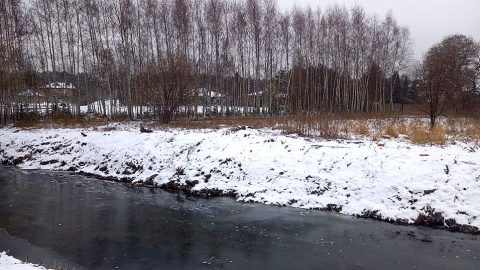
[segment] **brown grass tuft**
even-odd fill
[[[360,135],[369,136],[371,133],[370,128],[369,128],[366,120],[349,120],[348,123],[349,126],[352,133]]]
[[[409,135],[411,142],[418,144],[425,144],[430,143],[434,144],[443,145],[446,143],[446,134],[445,130],[442,126],[438,125],[431,129],[426,125],[417,123],[413,123],[408,126],[409,131]]]
[[[399,136],[399,132],[398,134],[397,129],[394,123],[391,123],[387,125],[386,130],[386,134],[391,137],[398,138]]]
[[[480,140],[480,122],[478,119],[462,118],[448,118],[445,122],[447,134],[457,139],[471,139]]]
[[[401,119],[401,120],[397,122],[396,126],[398,134],[406,134],[408,133],[407,129],[407,125],[405,123],[405,119]]]

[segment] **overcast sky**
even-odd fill
[[[322,9],[336,3],[340,5],[344,5],[348,8],[353,7],[356,3],[363,7],[368,15],[376,14],[380,18],[384,18],[388,11],[391,10],[399,25],[406,26],[410,29],[411,36],[413,43],[413,51],[416,59],[421,59],[424,53],[433,45],[439,42],[446,36],[453,34],[462,34],[473,37],[477,42],[480,41],[480,0],[277,0],[279,8],[283,10],[290,10],[294,5],[301,6],[305,6],[310,5],[313,9],[318,6]]]

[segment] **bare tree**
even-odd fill
[[[425,111],[429,114],[431,127],[435,126],[436,120],[444,111],[447,106],[453,109],[455,113],[462,112],[467,113],[471,113],[475,104],[470,103],[475,101],[478,89],[476,83],[479,79],[478,68],[478,56],[480,48],[479,44],[472,39],[462,35],[454,35],[445,38],[439,43],[430,48],[424,58],[423,62],[417,69],[417,75],[419,82],[419,95],[424,101],[427,107]]]
[[[185,105],[188,98],[192,97],[192,87],[194,87],[194,75],[191,66],[186,57],[181,55],[167,54],[165,59],[159,67],[158,71],[159,87],[161,99],[160,109],[163,123],[167,123],[171,121],[174,115],[174,113],[180,105]]]

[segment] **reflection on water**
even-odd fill
[[[186,269],[370,269],[442,268],[473,269],[480,263],[476,257],[480,252],[478,243],[473,236],[393,225],[379,222],[360,220],[328,213],[289,208],[282,208],[253,204],[240,204],[229,198],[197,199],[156,189],[127,187],[119,183],[95,180],[63,173],[39,172],[25,172],[8,167],[0,167],[0,228],[5,229],[10,235],[27,240],[33,244],[60,254],[68,260],[90,269]]]

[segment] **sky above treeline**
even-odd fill
[[[391,9],[394,17],[401,26],[408,26],[413,44],[414,59],[420,60],[428,49],[435,44],[440,42],[444,37],[454,34],[462,34],[473,37],[477,42],[480,41],[480,0],[362,0],[277,0],[279,8],[283,10],[290,10],[293,6],[304,7],[310,6],[315,9],[319,6],[322,10],[332,5],[337,4],[350,8],[356,5],[363,7],[368,15],[377,15],[380,19],[384,18]]]

